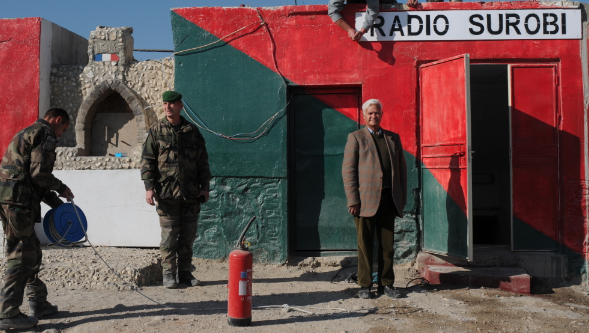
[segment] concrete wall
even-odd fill
[[[159,226],[159,219],[154,207],[149,205],[145,201],[145,191],[140,176],[139,170],[69,170],[67,171],[55,171],[54,175],[71,188],[75,196],[74,202],[83,210],[88,222],[88,234],[90,241],[93,245],[110,246],[149,247],[159,247],[161,230]],[[42,242],[48,242],[40,223],[36,227],[37,234]],[[42,217],[51,208],[42,204]]]
[[[271,130],[259,140],[251,141],[229,140],[201,130],[206,142],[213,179],[210,203],[203,205],[197,239],[194,246],[196,257],[224,259],[232,249],[244,225],[253,214],[258,217],[247,238],[253,242],[251,249],[255,254],[255,260],[263,262],[285,262],[288,253],[287,232],[287,204],[286,118],[274,122]],[[203,52],[176,56],[175,60],[177,69],[175,85],[191,108],[204,117],[204,121],[212,128],[226,135],[253,131],[276,112],[285,108],[287,101],[287,88],[283,78],[248,56],[227,45]],[[218,39],[173,11],[172,20],[176,50],[183,50],[212,42]]]
[[[51,70],[53,65],[86,65],[88,61],[86,50],[88,46],[88,41],[84,38],[45,19],[41,19],[40,61],[39,66],[40,78],[39,115],[40,119],[50,107],[51,91]]]

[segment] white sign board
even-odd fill
[[[361,41],[434,41],[457,40],[510,40],[533,39],[582,39],[582,32],[581,9],[533,9],[531,10],[462,10],[381,12],[375,22],[374,26],[362,37]],[[366,12],[357,12],[355,24],[356,30],[360,29],[365,21]]]

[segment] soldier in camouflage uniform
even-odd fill
[[[54,209],[63,203],[53,191],[57,191],[62,197],[73,198],[73,194],[68,187],[52,175],[53,168],[56,156],[55,152],[56,142],[69,125],[69,116],[65,110],[56,108],[48,111],[43,119],[39,119],[32,125],[22,130],[14,136],[7,149],[0,165],[0,216],[5,236],[5,250],[7,261],[7,267],[4,277],[4,284],[0,293],[0,329],[19,329],[34,327],[41,317],[57,313],[57,307],[50,304],[47,300],[47,288],[38,276],[42,258],[42,252],[33,225],[41,220],[41,200]],[[19,308],[23,300],[25,287],[30,306],[29,317],[21,313]]]
[[[200,283],[190,272],[193,251],[192,247],[196,237],[198,217],[200,210],[200,202],[208,202],[210,174],[207,153],[204,139],[196,126],[183,118],[180,113],[183,107],[180,93],[168,91],[163,94],[163,105],[166,117],[153,125],[148,132],[143,148],[141,173],[145,186],[147,204],[154,205],[157,200],[157,212],[160,218],[161,234],[160,250],[163,258],[163,283],[166,288],[177,288],[176,271],[178,271],[178,283],[195,286]]]

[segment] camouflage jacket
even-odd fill
[[[60,193],[65,190],[66,186],[52,174],[56,156],[55,150],[57,138],[49,123],[40,118],[33,124],[17,133],[8,146],[0,165],[0,204],[14,204],[23,206],[33,209],[37,220],[40,221],[40,202],[42,201],[54,208],[63,203],[53,191]]]
[[[154,124],[149,131],[143,147],[141,174],[146,190],[155,190],[158,199],[184,199],[195,200],[202,189],[209,191],[209,183],[211,176],[209,169],[208,158],[204,139],[197,127],[181,117],[181,123],[178,131],[174,130],[172,124],[165,118]]]

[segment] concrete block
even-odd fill
[[[429,265],[424,268],[421,274],[423,278],[427,279],[430,284],[444,284],[477,287],[497,288],[503,290],[521,294],[530,294],[531,286],[531,277],[523,269],[517,268],[495,267],[460,267],[444,265]]]

